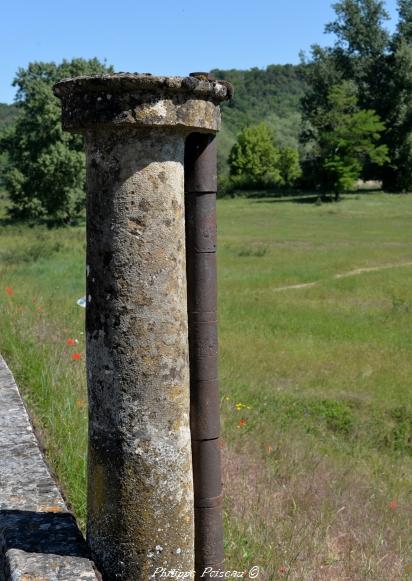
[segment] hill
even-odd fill
[[[304,81],[305,65],[270,65],[265,69],[253,68],[249,70],[238,70],[234,69],[226,70],[216,69],[212,71],[216,78],[227,80],[235,86],[235,95],[232,101],[222,106],[222,130],[219,136],[219,168],[224,174],[227,170],[227,159],[231,148],[240,130],[246,126],[264,121],[273,131],[277,140],[280,145],[296,145],[300,127],[300,119],[299,102],[304,90]],[[13,122],[18,112],[16,105],[0,104],[0,131]]]
[[[0,131],[2,130],[12,123],[18,113],[18,109],[15,104],[10,104],[0,103]]]
[[[221,173],[227,171],[226,162],[231,147],[235,141],[236,136],[243,127],[263,121],[272,129],[279,144],[297,146],[301,120],[299,104],[305,85],[304,77],[305,73],[305,65],[270,65],[265,69],[253,68],[249,70],[227,70],[215,69],[211,72],[219,79],[227,80],[233,84],[235,88],[234,100],[222,106],[222,130],[219,136],[219,166]]]

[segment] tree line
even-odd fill
[[[389,17],[382,0],[343,0],[334,4],[335,20],[325,26],[325,32],[334,34],[335,42],[330,48],[313,45],[309,59],[302,58],[305,82],[305,90],[300,102],[302,119],[298,146],[294,152],[295,160],[299,152],[300,168],[291,172],[292,184],[334,194],[337,200],[343,191],[352,189],[358,179],[379,180],[387,191],[407,192],[412,190],[412,0],[398,0],[398,24],[392,36],[384,26]],[[230,178],[224,185],[229,190],[240,184],[257,184],[255,177],[264,173],[267,186],[283,185],[276,172],[276,159],[272,159],[272,172],[267,167],[267,139],[253,145],[252,133],[263,135],[263,127],[253,126],[241,132],[229,155]]]
[[[348,188],[357,178],[381,180],[386,191],[412,191],[412,0],[398,0],[398,22],[393,35],[384,26],[389,17],[382,0],[341,0],[333,5],[336,18],[326,26],[326,32],[334,34],[335,40],[334,46],[323,48],[318,45],[313,46],[306,74],[306,91],[302,101],[303,129],[300,139],[304,149],[302,160],[305,166],[305,173],[324,188],[332,188],[338,192]]]
[[[412,191],[412,0],[398,0],[398,24],[391,35],[385,27],[388,17],[383,0],[341,0],[333,5],[336,18],[324,28],[335,40],[332,46],[314,45],[308,58],[302,57],[301,65],[272,65],[265,70],[235,71],[214,71],[216,77],[233,81],[236,91],[234,100],[223,107],[223,130],[220,139],[219,171],[221,191],[267,188],[307,188],[333,193],[337,199],[343,191],[351,189],[359,178],[379,180],[387,191]],[[14,84],[17,88],[16,102],[12,110],[0,110],[0,168],[2,181],[9,194],[9,211],[12,218],[61,223],[70,223],[85,211],[85,166],[82,137],[62,132],[60,121],[60,105],[52,92],[52,85],[63,77],[110,72],[113,68],[96,60],[75,59],[60,63],[33,63],[17,72]]]

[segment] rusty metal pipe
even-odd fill
[[[216,198],[217,182],[216,139],[213,134],[192,133],[186,138],[185,153],[185,190],[186,246],[190,375],[190,417],[194,487],[195,529],[195,557],[196,579],[209,579],[207,575],[201,577],[206,567],[210,567],[215,571],[223,571],[224,555],[223,551],[222,486],[220,454],[220,422],[218,380],[217,303],[216,257]]]

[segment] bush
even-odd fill
[[[274,142],[270,129],[263,123],[258,125],[247,127],[239,134],[237,142],[233,146],[229,158],[231,186],[235,188],[250,190],[263,189],[272,189],[279,186],[284,187],[292,187],[302,175],[299,159],[299,154],[297,150],[291,147],[279,148]]]
[[[280,155],[278,148],[274,145],[272,136],[269,129],[262,123],[258,125],[245,128],[239,135],[237,141],[232,148],[229,158],[230,173],[231,177],[237,180],[242,186],[248,188],[264,187],[281,183],[281,175],[278,167]]]
[[[235,184],[233,180],[228,176],[222,175],[218,175],[218,182],[217,197],[220,198],[229,196],[234,197]]]

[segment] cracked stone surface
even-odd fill
[[[71,513],[67,509],[63,499],[46,465],[14,379],[3,358],[0,355],[0,581],[77,581],[96,580],[100,578],[89,558],[88,548]]]

